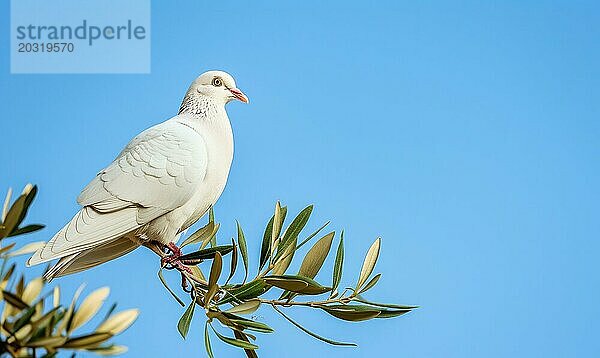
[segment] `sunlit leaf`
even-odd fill
[[[108,317],[105,321],[100,324],[96,330],[98,332],[109,333],[113,335],[117,335],[125,330],[130,327],[137,318],[139,314],[139,309],[129,309],[117,313]]]
[[[44,282],[41,276],[30,281],[26,286],[21,297],[21,298],[25,303],[30,304],[39,296],[44,285]]]
[[[214,235],[218,229],[217,225],[211,221],[201,228],[196,231],[183,241],[183,242],[179,247],[182,248],[188,245],[206,241],[210,239]]]
[[[299,270],[298,274],[305,277],[314,278],[317,274],[321,268],[325,260],[329,253],[330,249],[335,233],[336,232],[331,232],[322,238],[314,244],[312,248],[308,251],[303,261]]]
[[[259,307],[261,302],[257,299],[252,299],[228,309],[228,310],[224,311],[226,312],[234,314],[250,314],[256,311]]]
[[[75,312],[68,331],[70,332],[76,329],[84,324],[90,320],[98,311],[103,305],[105,300],[108,296],[111,290],[107,287],[103,287],[96,290],[86,297],[78,308]]]
[[[30,254],[36,251],[40,248],[46,245],[45,241],[41,241],[39,242],[35,242],[27,244],[20,248],[7,254],[6,256],[9,257],[13,257],[26,254]]]
[[[285,250],[282,255],[279,255],[279,258],[276,260],[272,270],[273,275],[283,275],[289,267],[293,259],[294,254],[297,249],[296,244],[298,238],[292,238],[291,243]]]
[[[358,281],[356,286],[356,290],[359,290],[369,277],[373,270],[377,261],[379,255],[381,239],[379,237],[371,246],[368,251],[362,266]]]

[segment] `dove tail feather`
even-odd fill
[[[128,207],[117,211],[106,213],[99,212],[90,207],[84,207],[78,212],[68,224],[64,227],[43,247],[37,250],[28,261],[26,265],[30,266],[79,253],[86,251],[88,249],[94,248],[119,238],[140,227],[136,219],[137,209],[134,207]]]
[[[63,257],[51,268],[44,274],[44,278],[49,282],[54,278],[76,273],[96,266],[120,257],[127,254],[140,246],[140,242],[135,242],[125,236],[100,246],[91,248],[84,251]]]

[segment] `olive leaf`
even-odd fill
[[[380,246],[381,240],[379,237],[371,246],[368,251],[362,266],[357,284],[356,285],[357,292],[361,287],[364,284],[371,274],[374,268],[378,258],[380,250]]]
[[[313,245],[313,247],[309,250],[304,259],[298,272],[298,275],[310,278],[314,278],[317,274],[321,268],[325,260],[329,253],[333,239],[335,235],[335,232],[330,232],[323,237]]]
[[[193,317],[195,306],[196,306],[195,301],[192,300],[191,302],[180,319],[177,326],[179,332],[184,339],[185,339],[189,331],[189,328]]]
[[[219,289],[217,282],[220,276],[222,268],[222,258],[220,253],[216,251],[213,261],[209,277],[208,287],[208,291],[205,296],[204,302],[205,306],[209,306],[210,302]]]
[[[333,271],[332,288],[332,295],[336,291],[339,286],[341,280],[343,267],[344,255],[344,231],[342,230],[337,250],[336,255]]]
[[[248,254],[246,241],[245,236],[241,227],[238,221],[236,220],[238,242],[240,247],[240,251],[242,258],[244,266],[245,272],[245,274],[243,282],[247,281],[248,271]]]

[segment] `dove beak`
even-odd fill
[[[236,88],[230,88],[229,90],[234,97],[242,102],[247,103],[249,103],[249,100],[247,96],[240,90]]]

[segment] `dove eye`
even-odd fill
[[[223,82],[221,78],[217,77],[215,77],[212,81],[212,85],[216,87],[219,87],[223,85]]]

